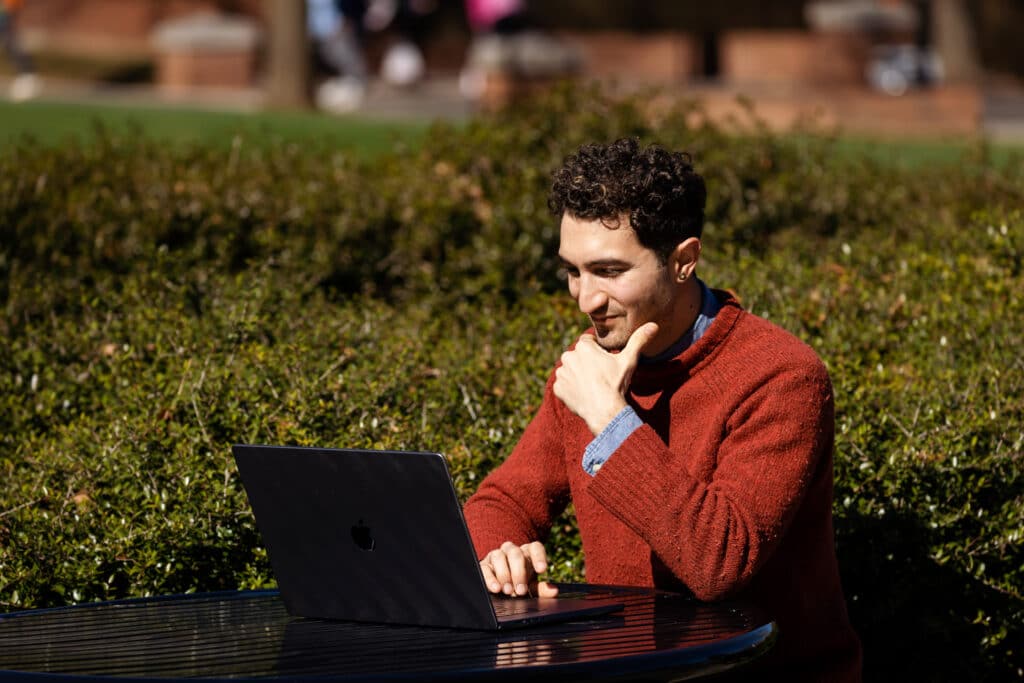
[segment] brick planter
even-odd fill
[[[245,88],[253,85],[257,63],[257,52],[262,38],[261,31],[255,22],[245,18],[203,13],[164,22],[154,29],[153,43],[157,66],[157,83],[161,89],[175,91],[199,87]]]
[[[836,84],[848,85],[863,84],[869,46],[864,38],[854,33],[790,31],[734,31],[723,34],[721,42],[721,64],[723,80],[730,83]]]
[[[587,78],[629,86],[634,85],[677,85],[685,83],[693,79],[699,69],[699,43],[688,34],[677,32],[645,33],[641,34],[618,31],[573,32],[566,31],[558,34],[564,41],[576,48],[582,57],[584,73]]]

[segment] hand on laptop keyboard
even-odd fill
[[[547,571],[546,549],[539,541],[520,545],[507,541],[498,548],[488,553],[480,563],[485,583],[491,593],[502,593],[509,596],[520,596],[535,595],[541,597],[555,597],[558,593],[558,588],[547,581],[537,582],[537,575]]]

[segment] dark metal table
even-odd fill
[[[283,679],[294,681],[471,680],[678,680],[727,670],[752,660],[770,648],[776,636],[775,624],[757,610],[740,604],[705,604],[674,594],[644,590],[600,588],[620,592],[626,608],[614,615],[497,633],[337,622],[289,617],[276,591],[234,592],[137,599],[0,615],[0,681],[54,682],[113,679],[118,683],[189,678],[198,680]],[[596,587],[563,585],[562,591],[591,591]]]

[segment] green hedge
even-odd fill
[[[266,586],[273,581],[229,453],[237,441],[436,449],[447,453],[462,496],[509,451],[537,405],[550,364],[585,323],[556,277],[557,228],[545,205],[548,174],[581,142],[631,135],[691,150],[710,187],[703,278],[736,291],[749,309],[795,332],[818,350],[830,368],[837,392],[836,529],[844,582],[853,618],[865,644],[869,680],[1004,680],[1023,677],[1024,607],[1024,365],[1018,349],[1024,334],[1024,161],[993,164],[981,145],[956,164],[915,170],[837,159],[829,137],[772,135],[752,115],[728,135],[691,104],[669,106],[611,99],[591,90],[563,90],[525,108],[459,127],[435,126],[420,145],[367,159],[336,149],[249,145],[243,136],[230,148],[166,147],[108,130],[95,143],[46,149],[25,140],[0,158],[0,477],[0,604],[6,610],[158,593]],[[556,579],[580,579],[583,560],[570,514],[555,529]]]

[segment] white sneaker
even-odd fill
[[[358,109],[361,105],[365,96],[366,86],[361,80],[350,76],[329,79],[319,86],[316,93],[316,104],[319,109],[333,113],[349,113]]]
[[[11,83],[9,93],[11,100],[17,102],[21,102],[32,99],[38,95],[41,89],[41,81],[35,74],[25,73],[17,76]]]
[[[418,47],[409,42],[399,42],[388,49],[382,61],[381,68],[381,74],[384,80],[392,85],[400,87],[408,87],[418,82],[423,78],[425,71],[425,62],[424,57]]]

